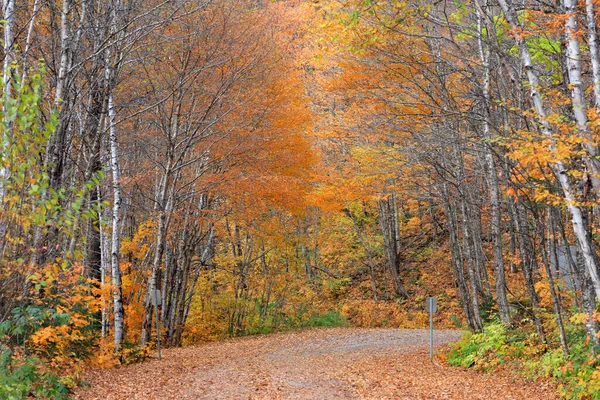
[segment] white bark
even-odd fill
[[[21,77],[21,85],[23,85],[26,79],[27,73],[27,68],[28,66],[27,59],[31,46],[31,42],[37,14],[39,10],[40,0],[35,0],[34,2],[32,14],[29,24],[26,40],[25,48],[23,54],[23,69]]]
[[[113,205],[111,221],[112,225],[111,244],[111,271],[113,302],[114,326],[114,345],[117,352],[120,350],[124,335],[124,312],[122,294],[122,273],[120,267],[120,247],[121,209],[122,203],[120,181],[120,168],[118,152],[118,142],[116,126],[116,114],[113,97],[113,85],[115,70],[111,58],[111,48],[106,48],[106,66],[105,75],[106,85],[108,92],[108,111],[110,155],[110,167],[112,175],[113,193]],[[111,15],[111,22],[110,33],[114,35],[117,30],[117,14],[118,10],[113,9]],[[117,4],[122,10],[122,3],[118,0]]]
[[[5,99],[10,98],[11,88],[11,76],[10,65],[15,60],[14,55],[14,17],[15,0],[3,0],[4,39],[4,48],[3,46],[4,54],[3,75],[4,93]]]
[[[572,216],[572,225],[585,261],[586,267],[591,277],[596,295],[600,300],[600,276],[593,248],[588,238],[581,210],[576,204],[573,192],[565,166],[561,161],[557,161],[550,165],[558,179],[562,189],[566,205]],[[538,90],[539,86],[539,80],[534,70],[532,61],[528,46],[522,37],[516,35],[515,37],[519,50],[521,61],[526,72],[530,88],[530,92],[540,124],[542,133],[546,136],[551,137],[552,133],[551,126],[547,120],[546,113],[542,99]],[[514,29],[522,30],[520,24],[517,19],[515,10],[509,6],[506,0],[498,0],[506,19],[510,26]],[[554,146],[551,146],[550,150],[554,151]]]
[[[573,114],[577,124],[579,136],[584,139],[584,145],[587,151],[586,164],[590,173],[592,184],[594,188],[600,187],[600,169],[595,158],[598,154],[598,149],[594,144],[587,117],[584,93],[585,89],[582,79],[581,51],[578,37],[577,0],[563,0],[565,10],[568,16],[565,21],[565,33],[567,41],[567,52],[566,57],[569,81],[571,88]]]
[[[11,80],[12,76],[11,65],[14,60],[14,51],[13,47],[14,35],[14,12],[15,0],[3,0],[4,39],[3,88],[3,108],[6,112],[6,107],[11,96],[12,87]],[[5,186],[4,182],[9,175],[8,167],[3,163],[0,167],[0,203],[3,202],[5,195]],[[8,139],[6,129],[2,130],[0,149],[3,153],[8,144]],[[0,229],[0,236],[4,236],[5,227],[3,225]],[[10,120],[5,122],[10,124]]]
[[[122,297],[122,286],[119,251],[120,253],[120,227],[121,195],[119,174],[118,144],[115,123],[116,118],[112,94],[110,92],[108,100],[109,128],[110,154],[113,189],[112,235],[111,238],[111,266],[112,282],[114,325],[114,339],[115,351],[119,351],[123,339],[124,329],[124,315]]]
[[[61,52],[58,76],[55,94],[55,103],[58,104],[63,97],[63,93],[69,61],[69,35],[70,29],[68,16],[71,9],[71,0],[63,0],[61,14],[61,31],[60,35],[61,39]]]
[[[106,275],[108,271],[107,252],[107,242],[106,233],[103,227],[103,224],[99,224],[100,234],[100,246],[101,268],[101,284],[103,288],[106,283]],[[108,302],[104,295],[102,295],[102,337],[106,337],[108,333],[110,324],[109,321],[110,317],[109,306]]]
[[[597,24],[595,19],[594,0],[586,0],[586,19],[587,25],[588,43],[591,62],[594,87],[594,92],[595,106],[598,111],[600,111],[600,56],[598,48]]]

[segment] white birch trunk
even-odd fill
[[[14,60],[14,51],[13,47],[14,35],[14,14],[15,0],[3,0],[4,39],[3,88],[3,108],[6,112],[6,106],[11,96],[12,87],[11,78],[12,80],[11,64]],[[5,181],[9,173],[8,166],[3,163],[0,167],[0,204],[3,203],[5,195]],[[3,154],[8,144],[8,139],[6,129],[3,129],[1,139],[1,146],[0,150]],[[4,238],[5,226],[0,226],[0,236]],[[5,122],[9,124],[10,122]]]
[[[11,73],[10,69],[11,63],[15,60],[14,55],[14,16],[15,0],[3,0],[3,10],[4,30],[4,46],[3,48],[4,52],[3,77],[4,93],[5,99],[10,98],[11,90]]]
[[[111,59],[111,48],[106,48],[106,65],[105,76],[108,93],[108,118],[110,153],[110,167],[112,175],[113,193],[113,205],[111,221],[112,225],[111,244],[111,270],[113,303],[114,325],[114,344],[116,353],[120,350],[124,335],[124,311],[122,295],[122,273],[120,267],[120,245],[121,211],[122,203],[120,181],[120,167],[118,153],[118,143],[116,127],[116,114],[113,97],[113,84],[115,71]],[[117,14],[118,10],[113,9],[111,15],[111,22],[110,33],[114,35],[117,30]],[[117,5],[119,10],[123,9],[121,1],[117,1]]]
[[[589,274],[592,280],[596,296],[600,300],[600,277],[597,264],[596,259],[592,245],[588,240],[581,210],[576,204],[571,185],[565,166],[561,161],[555,161],[551,166],[562,188],[566,205],[572,216],[572,224]],[[541,127],[540,128],[542,132],[545,136],[552,137],[551,127],[548,121],[542,99],[538,91],[539,85],[539,80],[534,70],[532,61],[528,46],[522,37],[516,35],[515,37],[519,50],[521,61],[526,72],[530,88],[530,92]],[[521,30],[521,27],[517,19],[515,10],[509,6],[506,0],[498,0],[498,1],[511,28]],[[549,150],[554,151],[553,146]]]
[[[40,0],[35,0],[33,7],[32,16],[29,25],[27,33],[25,48],[23,54],[23,62],[21,80],[21,85],[23,85],[26,79],[27,75],[27,70],[28,66],[27,59],[31,46],[31,42],[37,14],[39,10]]]
[[[101,285],[103,288],[106,283],[106,277],[108,269],[107,256],[107,242],[106,233],[103,227],[103,224],[99,223],[100,235],[100,246],[101,268]],[[102,297],[102,338],[106,337],[109,331],[110,321],[109,323],[110,318],[109,303],[103,294]]]
[[[60,33],[61,41],[61,53],[55,96],[55,103],[57,106],[63,97],[64,88],[69,65],[70,27],[69,14],[71,10],[71,0],[63,0],[61,12],[61,29]]]
[[[568,76],[571,89],[573,114],[577,124],[579,136],[584,139],[584,145],[588,154],[585,161],[591,177],[591,180],[594,190],[600,186],[600,169],[595,158],[598,154],[598,149],[594,144],[587,117],[584,93],[585,89],[582,79],[581,51],[578,37],[577,0],[563,0],[565,10],[568,15],[565,21],[565,32],[567,43],[567,52],[566,56]]]
[[[115,123],[116,117],[114,107],[112,93],[110,93],[108,100],[109,128],[110,154],[113,189],[112,235],[111,238],[111,266],[112,282],[114,325],[114,339],[115,351],[119,351],[123,339],[124,331],[124,315],[122,297],[122,285],[119,253],[120,251],[120,227],[121,195],[119,174],[118,144]]]
[[[589,51],[592,68],[592,74],[594,86],[594,92],[595,106],[598,111],[600,111],[600,56],[598,48],[597,23],[596,24],[594,5],[594,0],[586,0],[586,16],[588,40]]]

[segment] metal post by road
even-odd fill
[[[433,360],[433,313],[434,312],[430,311],[430,359]]]
[[[437,307],[436,298],[434,297],[429,297],[427,300],[427,309],[429,313],[430,317],[430,358],[433,363],[433,313],[437,311]]]

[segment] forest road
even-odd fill
[[[141,363],[111,370],[90,370],[86,377],[91,386],[77,390],[75,399],[316,399],[537,399],[550,400],[556,398],[554,388],[503,375],[482,374],[460,368],[450,367],[429,360],[429,331],[423,330],[332,328],[254,336],[176,349],[165,349],[162,361],[154,359]],[[460,331],[435,331],[436,349],[460,338]]]

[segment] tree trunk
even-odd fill
[[[147,286],[147,291],[145,299],[145,311],[140,343],[143,347],[150,339],[153,318],[152,314],[153,304],[152,300],[156,289],[157,281],[163,256],[165,246],[167,225],[166,227],[168,207],[167,194],[169,182],[170,168],[168,168],[163,177],[159,193],[158,203],[159,209],[157,232],[155,243],[155,249],[150,279]]]
[[[14,50],[14,35],[15,13],[15,0],[3,0],[4,40],[3,48],[4,52],[3,75],[3,80],[4,100],[11,98],[12,78],[11,64],[15,61]]]
[[[598,111],[600,111],[600,55],[598,46],[597,25],[596,15],[594,7],[594,0],[585,0],[586,8],[586,18],[589,50],[592,68],[593,85],[594,93],[595,106]]]
[[[123,340],[124,332],[124,312],[122,296],[122,286],[120,262],[120,215],[122,199],[121,194],[119,171],[118,143],[115,122],[116,115],[113,102],[112,94],[109,94],[108,102],[109,128],[110,154],[113,190],[112,230],[111,241],[111,264],[112,286],[113,302],[114,324],[114,341],[115,351],[119,351]]]
[[[586,112],[585,97],[585,89],[582,77],[581,53],[579,41],[579,34],[577,4],[577,0],[563,0],[564,7],[567,14],[565,21],[565,33],[567,41],[567,51],[566,58],[569,82],[572,98],[572,109],[578,128],[578,133],[580,137],[584,139],[584,146],[587,151],[588,156],[584,158],[589,173],[587,178],[591,180],[594,190],[600,186],[600,169],[599,162],[596,157],[598,156],[598,149],[594,142],[590,129]]]
[[[388,261],[388,267],[391,277],[394,295],[404,299],[408,299],[408,294],[403,284],[399,275],[399,266],[400,262],[398,245],[399,241],[398,212],[394,192],[391,195],[378,201],[379,213],[379,223],[384,239],[384,246]]]
[[[535,289],[534,271],[537,269],[537,265],[532,242],[527,227],[527,215],[521,204],[513,205],[514,213],[514,217],[515,229],[518,235],[519,254],[521,261],[521,269],[522,269],[531,304],[531,311],[538,335],[541,341],[545,343],[546,339],[540,314],[539,297]]]
[[[542,243],[542,254],[550,290],[555,318],[555,320],[559,329],[559,335],[562,349],[565,357],[568,357],[569,353],[565,329],[562,317],[562,306],[560,297],[554,284],[553,274],[550,265],[549,258]],[[552,251],[556,263],[557,271],[559,270],[559,258],[557,250],[557,245],[555,224],[550,209],[548,211],[548,223],[550,227],[548,234],[548,251]]]
[[[11,97],[12,87],[12,69],[11,65],[14,60],[14,34],[13,34],[15,18],[15,0],[3,0],[4,39],[4,43],[3,88],[3,112],[7,112],[7,106],[8,102]],[[4,202],[6,193],[5,182],[9,175],[8,165],[4,162],[0,166],[0,204]],[[0,139],[0,150],[4,155],[9,145],[8,129],[2,129],[2,133]],[[0,248],[2,248],[6,231],[5,221],[0,224]]]
[[[450,200],[450,195],[447,181],[442,184],[442,195],[447,224],[447,228],[450,238],[451,245],[452,263],[455,281],[458,289],[461,303],[470,329],[476,331],[481,329],[481,322],[478,315],[473,312],[471,298],[464,273],[464,260],[461,253],[458,235],[457,219]]]
[[[502,245],[501,213],[500,202],[500,190],[494,157],[490,141],[492,137],[490,130],[491,109],[490,92],[490,49],[484,46],[483,37],[483,12],[478,0],[476,6],[479,34],[478,41],[480,58],[484,71],[483,84],[482,82],[484,117],[482,123],[483,137],[489,142],[485,144],[486,151],[485,156],[487,164],[488,174],[489,199],[491,215],[491,231],[493,243],[494,269],[496,277],[496,282],[495,289],[500,318],[502,322],[508,326],[511,322],[511,318],[506,289],[506,281]],[[487,30],[488,34],[492,33],[491,28],[488,23]]]
[[[462,229],[463,231],[463,247],[469,280],[471,295],[472,318],[475,330],[481,330],[483,326],[479,302],[479,298],[477,294],[477,274],[475,271],[475,260],[473,256],[472,239],[469,230],[469,218],[468,207],[465,200],[461,198]]]

